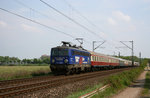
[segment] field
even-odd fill
[[[0,80],[8,80],[22,78],[28,78],[38,76],[45,75],[49,75],[51,71],[50,70],[48,65],[46,66],[31,66],[27,65],[29,66],[0,66]]]

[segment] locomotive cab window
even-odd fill
[[[68,56],[68,49],[59,48],[56,48],[52,49],[52,54],[50,55],[55,56]]]

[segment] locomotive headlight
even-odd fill
[[[52,59],[52,63],[56,62],[55,61],[55,59]]]
[[[68,63],[68,59],[65,59],[64,62],[67,63]]]

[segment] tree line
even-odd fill
[[[46,55],[42,55],[40,58],[28,59],[22,59],[22,60],[16,57],[2,56],[0,56],[0,65],[21,65],[34,64],[50,64],[50,56]]]

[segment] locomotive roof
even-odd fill
[[[88,52],[86,49],[74,47],[62,46],[59,46],[55,47],[52,48],[62,48],[73,49],[83,51]]]

